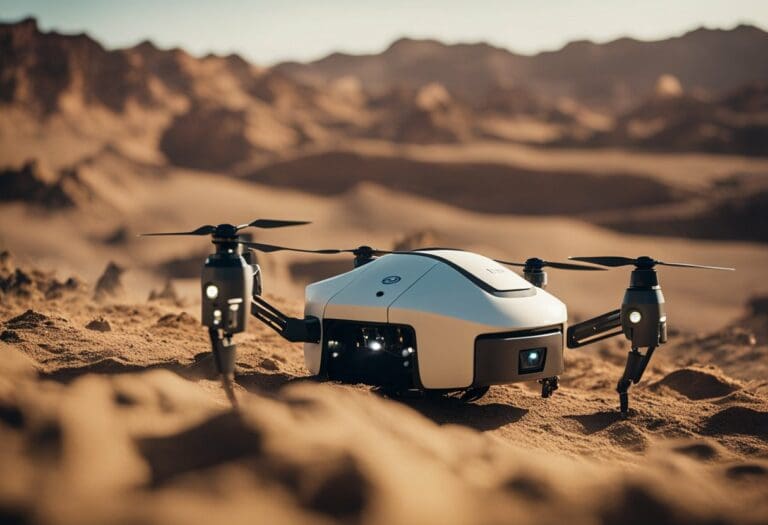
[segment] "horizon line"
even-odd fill
[[[53,26],[47,29],[41,28],[38,17],[29,14],[13,21],[0,17],[0,25],[17,25],[30,21],[34,22],[38,32],[45,34],[55,34],[68,37],[86,36],[108,51],[120,51],[132,49],[146,42],[161,51],[182,51],[195,58],[200,59],[211,57],[223,58],[236,56],[254,66],[269,68],[288,63],[309,64],[336,55],[356,57],[376,56],[384,53],[399,41],[408,40],[419,42],[431,42],[450,47],[484,45],[522,57],[534,57],[544,54],[558,52],[573,44],[582,43],[597,45],[608,45],[623,40],[630,40],[641,43],[653,43],[680,38],[697,31],[734,31],[740,28],[752,28],[768,34],[768,29],[761,27],[757,22],[742,20],[729,27],[700,25],[658,38],[644,39],[627,34],[604,40],[585,38],[574,38],[556,48],[544,49],[530,53],[518,52],[504,45],[498,45],[489,40],[454,40],[428,36],[401,35],[392,39],[389,44],[378,50],[352,52],[341,49],[328,52],[315,58],[304,60],[288,58],[276,60],[269,63],[260,63],[253,60],[245,54],[236,50],[217,52],[212,51],[197,53],[189,51],[181,45],[160,46],[150,38],[144,38],[131,45],[119,46],[108,46],[85,30],[79,31],[63,31]]]

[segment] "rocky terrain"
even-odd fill
[[[40,32],[33,18],[0,25],[0,50],[5,58],[0,66],[0,150],[18,163],[33,155],[35,141],[58,142],[39,155],[55,164],[70,163],[99,151],[108,136],[110,145],[147,160],[163,160],[177,166],[239,174],[298,151],[335,147],[350,140],[381,140],[407,144],[447,144],[483,141],[576,147],[617,147],[656,151],[700,151],[765,157],[766,153],[766,98],[768,35],[758,27],[740,26],[730,30],[699,29],[675,38],[653,42],[622,39],[604,44],[574,42],[557,51],[525,56],[483,44],[445,45],[437,41],[400,40],[378,55],[355,56],[336,54],[309,64],[285,63],[269,69],[250,64],[237,55],[194,57],[180,49],[161,50],[148,41],[126,49],[107,50],[88,36]]]

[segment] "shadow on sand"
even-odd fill
[[[425,395],[425,396],[406,398],[395,396],[395,400],[415,410],[440,425],[449,424],[463,425],[479,431],[492,430],[519,421],[529,410],[501,403],[493,403],[481,404],[477,402],[469,402],[450,395]],[[381,391],[375,390],[379,395],[384,395]]]
[[[449,395],[423,395],[416,397],[394,397],[387,395],[379,389],[374,388],[373,391],[411,408],[439,424],[454,424],[466,426],[481,431],[492,430],[520,420],[529,410],[500,403],[480,404],[476,402],[468,402]],[[190,380],[206,379],[215,381],[218,377],[211,354],[206,352],[197,355],[192,363],[184,364],[174,361],[143,365],[127,362],[117,358],[110,357],[91,363],[57,370],[53,372],[40,374],[41,378],[68,383],[85,374],[99,374],[110,375],[141,372],[154,369],[166,369]],[[324,382],[316,376],[306,376],[298,377],[282,372],[270,373],[243,367],[239,367],[235,382],[248,391],[274,397],[286,385],[305,381]],[[600,422],[601,414],[597,414],[590,416],[573,416],[589,429],[596,427],[595,432],[608,425],[613,421]],[[610,412],[601,417],[613,417]],[[597,421],[590,421],[591,417],[597,417]]]

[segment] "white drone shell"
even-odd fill
[[[517,378],[517,370],[506,375],[513,378],[502,382],[527,381],[558,375],[563,369],[562,353],[567,313],[565,305],[551,294],[534,286],[514,272],[489,258],[471,252],[435,249],[385,255],[349,272],[308,285],[306,291],[305,315],[321,319],[339,319],[364,322],[410,325],[415,330],[419,364],[418,371],[421,384],[426,389],[462,389],[476,384],[476,342],[480,336],[491,334],[506,334],[517,342],[530,336],[524,335],[538,329],[550,329],[559,337],[557,348],[548,355],[543,371]],[[319,344],[306,342],[304,348],[306,367],[314,374],[319,374],[322,362],[323,340]]]

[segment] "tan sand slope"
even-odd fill
[[[6,286],[0,304],[0,464],[15,475],[0,477],[0,514],[4,521],[69,524],[253,522],[255,516],[271,523],[414,523],[560,523],[566,515],[572,523],[763,523],[768,513],[768,399],[753,380],[727,376],[715,368],[682,367],[663,352],[633,393],[635,410],[626,421],[618,416],[612,385],[620,372],[622,351],[613,343],[599,351],[570,353],[562,388],[550,400],[542,400],[535,389],[524,385],[496,387],[480,402],[468,404],[451,397],[387,401],[364,386],[345,386],[304,380],[301,350],[254,324],[240,339],[237,387],[243,410],[231,413],[213,375],[204,332],[192,317],[167,304],[92,303],[90,289],[76,288],[48,298],[38,289],[50,287],[51,277],[39,272],[31,283]],[[5,259],[3,275],[35,273]],[[275,299],[282,308],[295,312],[300,305]]]

